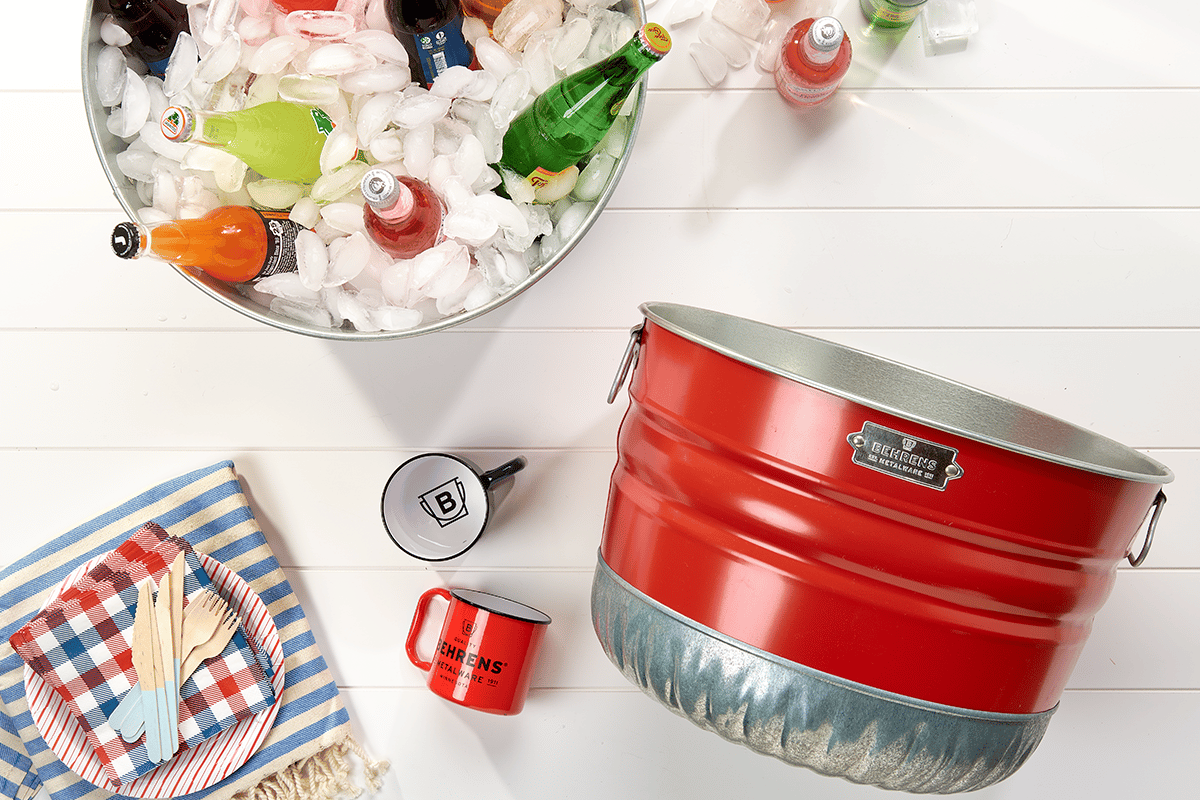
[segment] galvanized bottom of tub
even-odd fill
[[[962,709],[901,696],[825,674],[752,647],[681,616],[633,588],[609,568],[601,556],[595,573],[591,598],[593,625],[605,652],[627,679],[671,710],[726,739],[790,763],[854,782],[916,793],[954,793],[979,789],[1000,781],[1015,772],[1039,744],[1054,710],[1033,714],[1006,714]]]

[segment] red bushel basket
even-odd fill
[[[593,626],[607,654],[628,679],[665,706],[731,741],[817,771],[895,790],[946,793],[979,789],[1010,776],[1039,744],[1097,613],[1112,588],[1118,562],[1144,560],[1172,475],[1165,466],[1117,442],[990,394],[843,346],[756,322],[685,306],[645,304],[612,395],[629,375],[630,406],[622,422],[592,597]],[[1134,541],[1149,516],[1147,531],[1135,555]]]

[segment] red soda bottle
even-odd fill
[[[362,179],[360,187],[365,200],[364,221],[368,234],[387,253],[397,259],[410,259],[442,240],[442,222],[444,208],[440,199],[427,184],[408,176],[396,176],[384,169],[375,168],[367,172]]]

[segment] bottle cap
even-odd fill
[[[170,106],[164,112],[160,120],[160,129],[164,137],[171,141],[187,141],[192,135],[195,125],[195,113],[183,106]]]
[[[122,222],[114,227],[111,239],[111,245],[114,253],[124,259],[131,259],[137,257],[141,248],[141,232],[136,224],[129,222]]]
[[[839,20],[831,16],[827,16],[816,19],[809,28],[809,36],[810,42],[815,49],[826,52],[839,49],[844,35],[843,27]]]
[[[653,54],[660,59],[670,51],[672,44],[671,37],[663,26],[656,23],[648,23],[639,30],[639,36],[642,44]]]
[[[394,205],[400,194],[400,183],[392,173],[384,169],[377,168],[369,170],[363,177],[360,186],[364,198],[371,206],[379,208],[387,208]]]

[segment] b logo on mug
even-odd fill
[[[421,508],[443,528],[468,515],[465,487],[460,479],[455,477],[419,495]]]

